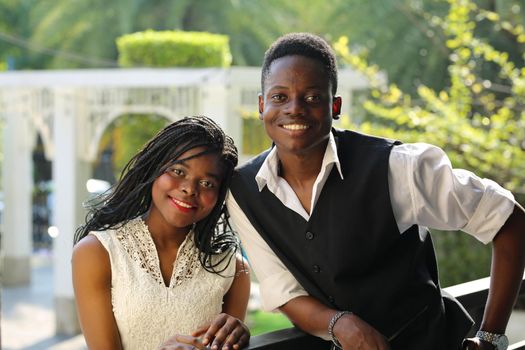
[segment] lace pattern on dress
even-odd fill
[[[116,236],[129,256],[147,273],[153,277],[159,284],[164,285],[164,281],[162,277],[158,255],[155,245],[147,226],[141,218],[136,218],[116,230]],[[200,270],[201,266],[199,259],[199,251],[194,242],[194,232],[190,231],[179,248],[170,281],[170,288],[181,284],[186,280],[191,279]]]

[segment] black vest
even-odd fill
[[[472,325],[470,318],[458,304],[441,296],[433,245],[427,230],[414,226],[400,235],[392,210],[388,185],[388,159],[394,142],[349,131],[333,130],[344,180],[334,166],[308,222],[287,207],[266,188],[259,192],[255,178],[269,151],[262,154],[237,169],[231,185],[232,194],[254,227],[309,294],[328,306],[340,310],[350,310],[370,324],[388,338],[394,338],[391,342],[393,349],[457,349],[462,339]]]

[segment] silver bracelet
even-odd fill
[[[337,348],[342,349],[342,346],[336,337],[333,331],[333,329],[336,323],[342,316],[346,315],[350,315],[353,313],[349,311],[340,311],[335,314],[332,317],[329,322],[328,329],[328,333],[331,338],[333,343]]]

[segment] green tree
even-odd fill
[[[448,13],[448,5],[446,1],[438,0],[395,0],[379,3],[371,1],[350,0],[335,3],[332,10],[332,27],[340,29],[331,32],[332,37],[346,36],[353,51],[365,54],[370,62],[379,65],[387,74],[389,79],[405,92],[416,96],[418,87],[422,84],[435,90],[441,90],[450,83],[447,71],[450,61],[451,48],[447,44],[447,35],[443,32],[441,20]],[[523,3],[519,0],[477,0],[473,2],[480,11],[474,30],[475,34],[483,38],[492,46],[509,54],[509,59],[517,65],[522,65],[524,49],[514,36],[499,25],[493,25],[491,18],[499,17],[502,25],[506,20],[516,24],[525,24],[525,18],[522,11]],[[483,72],[493,80],[497,80],[498,73],[497,67],[486,65]],[[488,17],[484,16],[483,11],[493,13]]]
[[[519,45],[525,43],[525,34],[522,26],[503,20],[497,13],[481,8],[472,0],[449,0],[449,10],[445,17],[433,17],[432,21],[441,28],[449,52],[448,85],[437,91],[425,85],[418,85],[416,98],[404,92],[395,83],[384,87],[376,78],[380,68],[375,65],[369,65],[362,55],[352,52],[348,46],[348,39],[342,36],[334,46],[343,61],[368,76],[373,87],[370,97],[363,105],[369,116],[366,121],[357,126],[348,116],[341,122],[343,126],[365,132],[398,139],[408,142],[426,142],[438,145],[446,151],[455,167],[470,170],[484,177],[493,179],[513,192],[522,204],[525,197],[525,69],[515,64],[508,53],[494,48],[489,38],[479,37],[477,29],[478,23],[487,21],[509,33]],[[489,252],[486,248],[465,243],[468,237],[452,234],[448,235],[436,235],[440,266],[452,266],[443,273],[445,284],[452,284],[464,281],[465,275],[480,277],[488,273]],[[460,260],[454,259],[451,246],[462,247]],[[491,74],[495,69],[498,73],[495,78]],[[480,265],[480,260],[488,263]],[[456,269],[463,264],[464,269]]]
[[[10,49],[15,50],[19,68],[35,68],[116,67],[117,53],[114,40],[121,35],[149,29],[166,30],[205,31],[227,35],[232,39],[230,44],[235,65],[248,65],[259,64],[267,45],[282,32],[280,23],[286,22],[288,9],[293,5],[282,4],[276,0],[258,1],[234,0],[194,1],[184,0],[176,1],[160,0],[156,1],[134,0],[118,0],[109,2],[100,0],[82,0],[72,1],[66,0],[46,1],[24,0],[6,0],[5,4],[0,4],[0,15],[0,31],[9,37],[18,38],[15,41],[0,37]],[[5,58],[5,51],[0,51],[0,57]]]
[[[163,117],[152,115],[123,115],[110,124],[102,136],[99,146],[99,162],[101,158],[100,154],[106,150],[110,149],[112,154],[112,161],[114,176],[115,180],[119,178],[124,167],[134,154],[138,152],[149,139],[150,139],[165,126],[170,122]]]

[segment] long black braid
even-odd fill
[[[92,231],[99,231],[119,228],[131,220],[143,215],[149,210],[152,202],[151,190],[154,180],[164,173],[168,167],[174,164],[181,155],[191,149],[202,146],[206,149],[205,153],[217,153],[225,170],[225,175],[220,187],[217,202],[215,206],[207,217],[196,223],[194,228],[196,245],[201,253],[199,258],[202,266],[209,272],[220,273],[224,271],[228,265],[222,263],[234,257],[239,245],[228,220],[228,216],[224,202],[233,172],[238,160],[238,153],[231,137],[227,136],[213,120],[204,116],[185,117],[168,125],[155,136],[127,163],[117,184],[106,193],[87,203],[89,211],[86,217],[86,223],[77,229],[75,235],[75,244]],[[218,259],[211,258],[216,255]],[[222,269],[217,268],[222,265]]]

